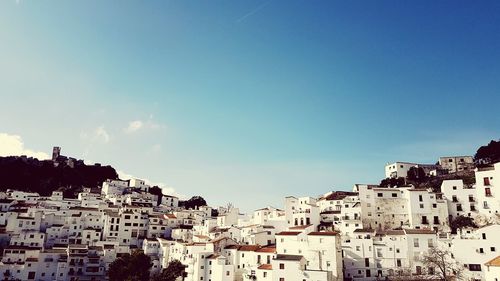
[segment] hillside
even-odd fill
[[[50,160],[39,161],[38,159],[24,157],[11,156],[7,157],[0,157],[0,191],[4,191],[8,189],[14,189],[24,191],[37,192],[43,196],[49,195],[56,190],[63,191],[65,196],[74,198],[83,187],[95,187],[99,186],[107,179],[117,179],[118,176],[114,168],[110,166],[88,165],[81,163],[71,166],[64,162],[60,162],[56,163]]]

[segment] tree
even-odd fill
[[[407,173],[407,180],[410,181],[418,182],[419,183],[424,181],[427,180],[427,177],[425,172],[423,168],[421,167],[410,167],[410,168]]]
[[[457,229],[467,227],[477,227],[472,218],[463,216],[464,215],[460,215],[450,221],[450,226],[452,230],[452,233],[456,233]]]
[[[194,196],[189,199],[185,201],[181,201],[180,204],[180,206],[182,206],[186,209],[196,209],[201,206],[206,206],[207,204],[204,198],[200,196]]]
[[[460,280],[463,270],[463,266],[453,259],[451,254],[448,250],[437,248],[439,247],[433,247],[424,255],[422,261],[424,266],[428,268],[433,268],[435,276],[441,281]]]
[[[476,164],[491,164],[500,161],[500,140],[496,141],[492,140],[489,144],[485,146],[481,146],[477,151],[474,157]]]
[[[141,251],[137,250],[130,254],[126,254],[118,258],[110,264],[108,272],[109,281],[143,281],[149,279],[149,271],[152,265],[150,258]]]
[[[184,276],[185,266],[180,261],[176,260],[174,260],[169,263],[167,267],[161,273],[154,276],[151,280],[154,281],[174,281],[179,277]]]
[[[149,188],[149,193],[154,195],[158,196],[158,202],[157,200],[158,205],[161,203],[162,197],[163,196],[162,189],[157,186],[152,186],[154,187]]]
[[[391,178],[393,177],[389,178],[383,179],[379,185],[379,186],[384,187],[405,186],[406,183],[404,178],[403,177],[395,178]]]

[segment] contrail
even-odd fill
[[[240,23],[246,19],[247,18],[253,15],[258,12],[270,3],[270,1],[267,1],[257,7],[253,10],[244,15],[238,19],[237,18],[236,22]]]

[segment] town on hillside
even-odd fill
[[[122,180],[116,177],[106,179],[97,186],[80,187],[76,196],[65,196],[64,189],[56,189],[47,194],[9,188],[0,193],[0,242],[1,252],[0,273],[2,280],[77,281],[159,280],[212,281],[335,281],[418,280],[475,280],[496,281],[500,280],[500,190],[500,160],[490,155],[483,156],[485,149],[481,148],[475,156],[442,156],[434,163],[393,162],[385,165],[385,173],[381,170],[380,183],[354,185],[350,191],[329,191],[318,197],[305,194],[284,197],[282,206],[264,206],[244,215],[235,204],[221,207],[209,206],[199,195],[184,201],[171,194],[167,194],[139,179]],[[60,148],[53,148],[52,166],[66,165],[71,169],[83,164],[82,160],[62,156]]]

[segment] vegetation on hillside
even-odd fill
[[[4,191],[10,189],[33,192],[37,192],[43,196],[49,195],[54,191],[63,191],[65,197],[74,197],[81,191],[83,187],[89,187],[91,188],[101,186],[103,181],[107,179],[117,179],[118,176],[114,168],[110,166],[98,166],[81,164],[71,167],[62,162],[55,166],[53,161],[48,160],[40,161],[35,158],[31,158],[10,156],[8,157],[0,157],[0,191]]]
[[[498,141],[492,140],[489,144],[485,146],[481,146],[477,151],[474,157],[474,161],[479,165],[488,164],[492,164],[500,161],[500,140]]]
[[[186,266],[184,266],[181,262],[177,260],[173,260],[168,264],[166,268],[162,270],[162,272],[156,275],[151,278],[151,281],[173,281],[177,280],[178,277],[184,276],[184,274]]]
[[[204,198],[200,196],[194,196],[189,199],[184,201],[180,201],[179,204],[180,206],[185,208],[186,209],[196,209],[199,207],[203,206],[207,206],[207,204]]]
[[[109,281],[142,281],[149,280],[150,270],[152,263],[150,257],[144,254],[142,251],[137,250],[130,254],[125,254],[114,260],[110,265],[108,272]]]

